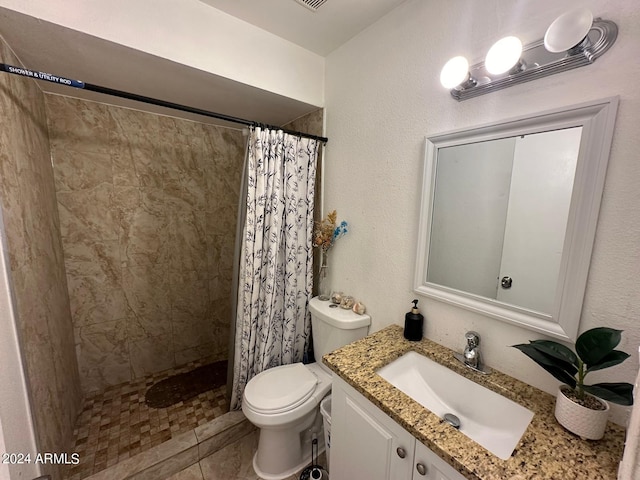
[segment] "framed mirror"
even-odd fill
[[[558,338],[572,341],[576,339],[619,98],[614,97],[467,129],[431,136],[426,139],[425,159],[415,277],[415,292]]]

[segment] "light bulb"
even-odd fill
[[[522,42],[516,37],[510,36],[503,38],[495,43],[488,52],[485,59],[485,67],[488,72],[495,75],[504,73],[508,71],[517,64],[522,53]]]
[[[588,34],[593,23],[593,16],[590,10],[586,9],[577,9],[567,12],[560,16],[550,25],[545,34],[544,39],[545,48],[550,52],[555,53],[566,51],[580,44]]]
[[[450,59],[444,66],[441,71],[440,80],[442,85],[446,88],[451,89],[461,84],[468,78],[469,72],[469,64],[466,58],[461,56],[457,56]]]

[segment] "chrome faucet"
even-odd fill
[[[470,368],[477,372],[485,374],[489,374],[491,370],[483,363],[479,345],[480,343],[480,337],[478,333],[473,331],[470,331],[465,334],[466,346],[463,354],[454,353],[454,357]]]
[[[464,355],[464,363],[473,369],[477,369],[482,364],[481,360],[481,356],[479,347],[480,339],[479,335],[475,331],[470,331],[465,334],[465,338],[467,345],[464,350],[463,357]]]

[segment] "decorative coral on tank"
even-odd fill
[[[333,246],[336,240],[347,233],[347,222],[343,221],[339,224],[337,224],[337,211],[333,210],[324,219],[317,223],[316,221],[313,239],[313,246],[321,248],[323,253],[327,253],[329,249]]]
[[[318,297],[322,300],[329,300],[330,294],[330,289],[327,278],[327,270],[328,252],[339,238],[347,233],[348,224],[345,220],[337,224],[337,211],[333,209],[323,220],[315,223],[315,229],[313,235],[313,246],[320,248],[322,255],[321,264],[318,281]]]

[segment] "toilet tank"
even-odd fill
[[[369,315],[360,315],[349,309],[344,309],[328,301],[322,301],[315,297],[310,300],[309,306],[311,315],[313,338],[314,355],[317,363],[326,370],[329,370],[322,362],[322,356],[350,343],[366,336],[371,320]]]

